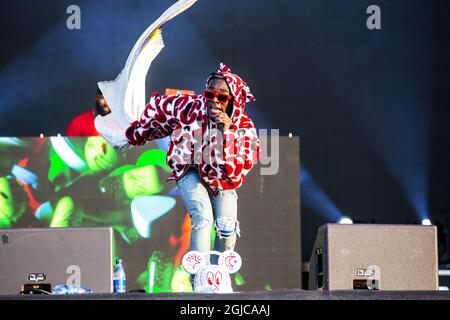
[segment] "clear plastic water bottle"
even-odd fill
[[[93,293],[93,290],[88,288],[84,288],[79,286],[73,285],[56,285],[52,290],[52,294],[76,294]]]
[[[113,278],[114,293],[125,293],[126,291],[126,278],[123,266],[122,265],[122,259],[117,259],[116,261],[116,265],[114,269]]]

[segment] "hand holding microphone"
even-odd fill
[[[217,109],[213,109],[212,112],[213,115],[217,124],[218,129],[223,133],[223,132],[227,130],[231,127],[232,123],[231,119],[228,117],[227,113],[223,112]]]

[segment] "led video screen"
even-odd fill
[[[122,258],[127,277],[127,290],[143,289],[147,292],[192,292],[188,273],[184,271],[180,261],[189,248],[191,222],[175,183],[166,181],[170,171],[166,163],[166,148],[162,141],[153,142],[122,152],[115,151],[102,137],[69,138],[65,137],[25,138],[2,137],[0,143],[0,228],[81,227],[111,226],[114,231],[113,258]],[[238,291],[259,290],[269,290],[277,288],[299,288],[301,284],[300,215],[299,166],[299,144],[296,138],[281,137],[278,173],[271,175],[261,175],[261,164],[257,164],[248,176],[245,185],[238,189],[238,219],[240,223],[241,234],[235,249],[242,256],[243,266],[238,273],[231,275],[234,289]],[[215,239],[215,229],[211,228],[211,240]]]

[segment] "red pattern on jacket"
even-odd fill
[[[193,95],[181,94],[160,96],[157,92],[153,94],[140,119],[131,124],[126,131],[127,140],[132,145],[143,145],[148,141],[165,137],[170,135],[170,143],[167,155],[167,164],[172,170],[168,180],[179,180],[189,169],[192,163],[198,164],[199,176],[215,197],[220,190],[236,189],[244,183],[246,174],[250,171],[259,157],[260,150],[259,141],[254,124],[244,110],[246,102],[255,100],[247,85],[239,76],[232,74],[230,69],[221,63],[218,73],[225,77],[234,99],[231,118],[232,124],[230,129],[224,132],[223,137],[225,143],[221,143],[221,133],[217,128],[217,123],[209,120],[206,101],[202,95]]]

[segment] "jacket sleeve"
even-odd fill
[[[161,96],[156,92],[152,94],[149,102],[139,120],[135,121],[127,128],[125,133],[129,144],[135,146],[144,144],[148,141],[165,137],[171,134],[176,127],[178,123],[176,116],[177,108],[177,101],[180,95],[171,95]]]
[[[240,121],[224,133],[224,164],[221,165],[221,169],[222,175],[221,180],[226,181],[225,186],[222,182],[222,187],[225,189],[232,189],[241,186],[244,182],[246,176],[256,163],[260,156],[260,142],[254,125],[248,117],[242,117]]]

